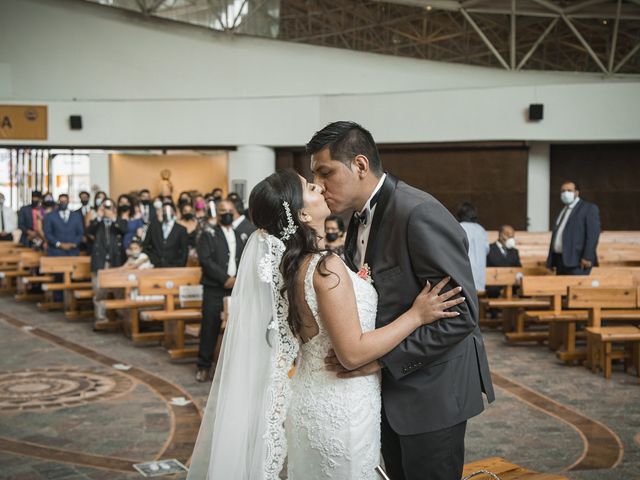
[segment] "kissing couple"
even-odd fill
[[[478,302],[468,256],[468,241],[464,230],[438,200],[384,172],[375,142],[369,131],[352,121],[333,122],[315,134],[306,147],[311,157],[312,184],[292,170],[280,170],[260,182],[250,193],[249,213],[258,230],[251,235],[244,250],[231,299],[230,314],[220,356],[191,463],[188,480],[275,480],[286,477],[291,480],[372,480],[380,477],[376,470],[382,458],[387,475],[393,480],[460,480],[464,462],[464,442],[467,420],[484,410],[482,392],[493,402],[494,394],[483,340],[478,325]],[[324,221],[332,213],[353,215],[347,232],[344,261],[324,248]]]

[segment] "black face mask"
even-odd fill
[[[55,201],[51,200],[46,200],[43,202],[43,206],[47,208],[52,207],[56,205]]]
[[[39,206],[40,202],[39,200],[32,200],[31,205],[34,208]]]
[[[90,200],[81,200],[82,207],[83,206],[84,206],[88,205],[89,201]]]
[[[221,215],[219,220],[221,225],[226,226],[230,226],[233,222],[233,214],[231,213],[226,213]]]
[[[214,195],[213,197],[214,201],[218,201],[222,199],[222,196],[220,195]]]
[[[118,207],[118,215],[121,215],[125,213],[130,211],[130,206],[126,205],[123,205]]]
[[[195,215],[191,213],[187,213],[187,214],[182,215],[182,219],[186,221],[190,221],[194,219],[195,219]]]
[[[68,207],[68,204],[66,202],[62,202],[58,204],[58,210],[61,211],[66,211]]]
[[[326,237],[325,237],[328,242],[332,243],[338,240],[339,236],[339,233],[337,232],[333,232],[329,233],[326,233]]]
[[[148,206],[150,204],[150,200],[149,199],[145,199],[140,201],[144,206]]]

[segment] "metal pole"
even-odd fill
[[[612,42],[611,49],[609,57],[608,68],[609,73],[612,74],[613,70],[615,56],[617,44],[618,31],[621,12],[621,6],[622,0],[618,0],[617,4],[616,17],[613,30],[612,37]]]
[[[460,11],[465,18],[476,32],[481,38],[485,44],[494,55],[499,61],[506,70],[510,70],[509,66],[491,42],[465,10],[461,8]]]

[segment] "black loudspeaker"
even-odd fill
[[[82,128],[82,117],[79,115],[72,115],[69,117],[69,121],[71,130],[81,130]]]
[[[529,120],[532,121],[539,121],[543,119],[543,104],[530,104],[529,107]]]

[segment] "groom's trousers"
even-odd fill
[[[461,480],[464,462],[464,440],[466,428],[466,421],[445,429],[414,435],[399,435],[390,427],[383,409],[381,430],[382,450],[385,466],[385,471],[391,480]]]

